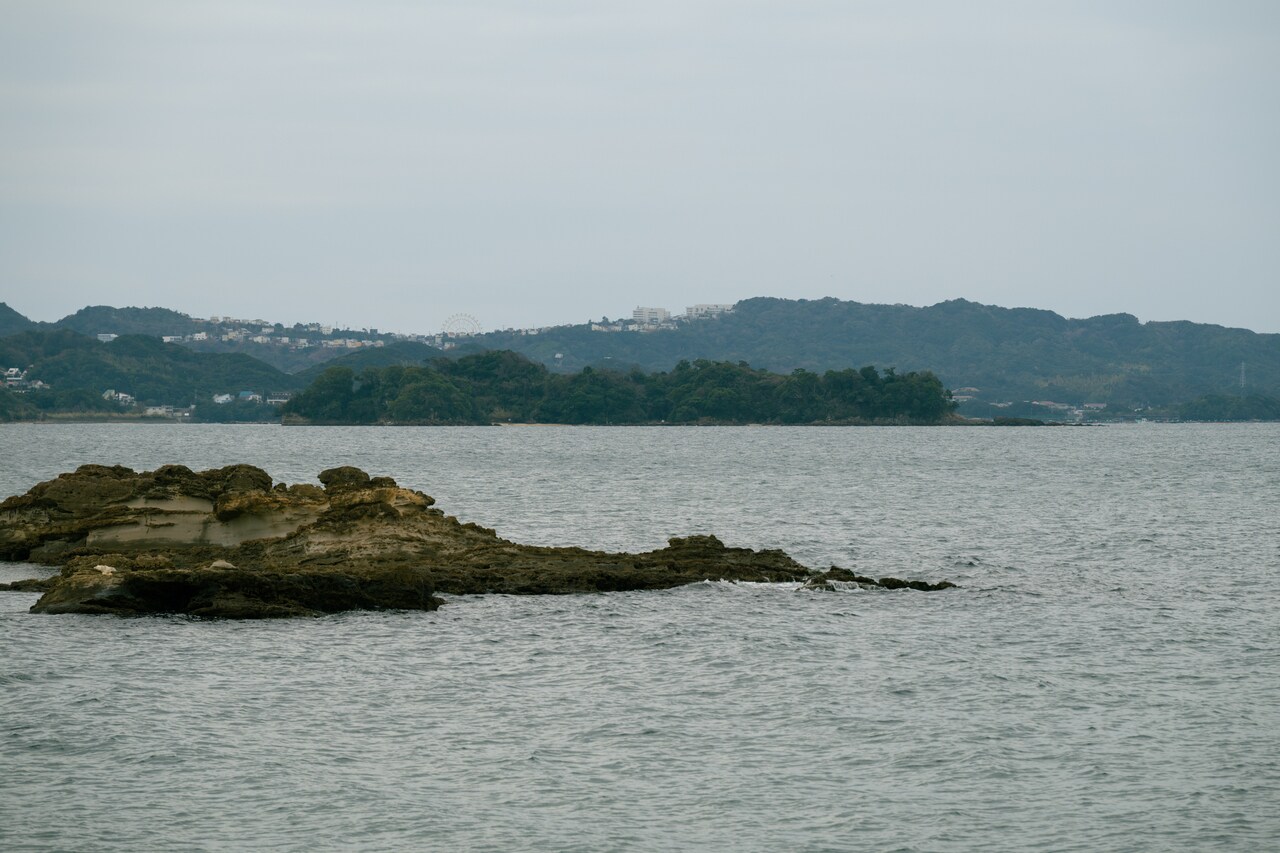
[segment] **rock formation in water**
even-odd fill
[[[50,613],[181,613],[212,617],[247,618],[306,615],[356,609],[434,609],[441,603],[434,593],[546,594],[667,588],[703,580],[776,581],[810,580],[821,589],[849,579],[871,585],[930,589],[951,586],[859,577],[838,568],[819,576],[780,551],[728,548],[713,536],[674,537],[664,549],[634,554],[522,545],[503,539],[492,530],[444,515],[429,496],[348,466],[321,472],[322,486],[274,484],[266,472],[246,464],[199,472],[175,464],[147,472],[89,464],[0,503],[0,559],[29,561],[62,567],[32,611]]]

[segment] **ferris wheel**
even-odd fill
[[[482,328],[477,318],[468,313],[458,313],[447,318],[443,323],[441,333],[447,337],[471,337],[481,333]]]

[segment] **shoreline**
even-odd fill
[[[1280,420],[1199,420],[1121,419],[1101,421],[1070,422],[1020,418],[1005,422],[976,419],[960,419],[929,423],[862,422],[815,422],[790,424],[751,422],[672,423],[664,422],[647,422],[608,424],[538,422],[495,422],[468,424],[438,424],[382,422],[372,423],[338,422],[304,422],[288,419],[261,421],[205,421],[138,415],[90,415],[86,414],[0,421],[0,426],[10,424],[19,425],[98,424],[200,426],[222,425],[233,426],[261,426],[265,425],[315,427],[507,427],[599,427],[616,428],[639,427],[747,427],[758,428],[803,427],[851,428],[872,427],[1092,427],[1145,424],[1213,424],[1230,425],[1280,423]]]

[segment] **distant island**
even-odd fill
[[[802,370],[782,375],[754,369],[745,363],[682,361],[670,372],[645,373],[637,369],[624,372],[587,367],[573,375],[558,374],[513,352],[486,352],[453,359],[439,358],[424,366],[368,368],[358,373],[347,367],[330,367],[306,390],[292,397],[282,408],[285,423],[338,424],[412,424],[451,425],[501,423],[608,424],[940,424],[950,415],[955,405],[937,377],[927,371],[902,374],[869,366],[817,374]]]
[[[927,307],[869,304],[835,299],[795,300],[764,297],[742,300],[729,310],[697,318],[672,318],[637,334],[620,325],[600,323],[553,327],[531,335],[520,331],[493,331],[471,341],[489,349],[511,349],[566,372],[609,363],[665,371],[680,360],[742,361],[783,374],[798,368],[816,372],[864,364],[896,367],[899,371],[930,370],[954,393],[960,415],[984,418],[1016,416],[1066,420],[1179,418],[1179,406],[1209,395],[1280,397],[1280,335],[1192,322],[1142,322],[1127,313],[1072,320],[1045,309],[992,307],[958,298]]]
[[[1127,314],[1075,320],[1037,309],[1008,309],[955,299],[925,308],[844,301],[756,298],[729,305],[694,305],[681,314],[638,306],[630,318],[482,333],[473,322],[434,333],[408,335],[314,323],[279,323],[222,316],[197,318],[164,308],[87,307],[51,324],[32,321],[0,302],[0,421],[72,418],[277,422],[283,413],[317,422],[479,422],[487,411],[508,412],[512,421],[588,422],[627,423],[672,422],[934,422],[933,411],[885,408],[884,401],[863,400],[857,413],[820,381],[814,401],[783,405],[760,390],[768,386],[802,394],[809,379],[870,364],[880,378],[930,374],[950,391],[955,415],[989,422],[1157,420],[1273,420],[1280,417],[1280,335],[1187,322],[1142,322]],[[282,409],[333,365],[351,370],[355,382],[369,368],[405,367],[434,370],[444,382],[419,383],[415,395],[432,385],[445,395],[429,408],[382,398],[374,408],[335,417]],[[536,409],[512,388],[494,388],[438,362],[505,350],[547,370]],[[652,381],[632,377],[675,374],[681,364],[753,366],[732,380],[721,366],[711,372],[727,383],[671,407],[657,402]],[[605,403],[595,406],[580,399],[607,385]],[[550,376],[568,377],[569,396],[557,404],[558,382]],[[467,406],[452,398],[457,393],[480,395]]]

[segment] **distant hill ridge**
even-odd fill
[[[1240,367],[1245,364],[1246,393],[1280,396],[1280,336],[1187,321],[1143,323],[1126,313],[1071,320],[1046,309],[992,307],[960,298],[925,307],[860,303],[835,299],[793,300],[762,297],[740,301],[731,313],[653,332],[599,332],[584,324],[543,329],[538,336],[499,331],[474,337],[466,349],[511,349],[563,373],[608,364],[635,366],[648,371],[669,371],[681,360],[743,361],[779,373],[801,368],[817,371],[869,364],[906,371],[931,370],[964,401],[960,411],[967,414],[1013,414],[1026,401],[1105,404],[1129,409],[1178,405],[1208,394],[1240,394]],[[201,322],[166,308],[87,307],[52,324],[35,323],[0,302],[0,335],[51,327],[75,329],[85,334],[191,334]],[[345,363],[356,369],[425,362],[438,353],[424,344],[349,351],[316,348],[305,355],[286,357],[281,348],[242,344],[238,348],[295,374],[294,385],[314,379],[326,364]],[[189,347],[215,349],[214,341]],[[1012,402],[1012,409],[992,406]]]
[[[164,307],[138,307],[88,306],[53,323],[34,322],[0,303],[0,337],[31,329],[69,329],[90,337],[140,335],[169,339],[193,350],[210,353],[239,353],[252,356],[287,373],[295,373],[342,356],[367,344],[377,347],[402,341],[402,337],[365,329],[353,329],[314,323],[298,323],[288,326],[259,319],[235,319],[228,317],[197,318]]]
[[[59,395],[83,391],[71,400],[78,405],[100,395],[109,389],[129,394],[143,404],[185,405],[210,398],[214,393],[234,393],[242,390],[287,391],[302,387],[297,379],[244,354],[201,353],[145,335],[123,335],[107,344],[68,329],[35,328],[0,339],[0,366],[24,368],[28,379],[44,381]]]
[[[609,360],[653,370],[668,369],[681,359],[742,360],[772,371],[839,369],[854,364],[872,364],[904,370],[932,370],[958,395],[975,398],[960,411],[986,415],[991,403],[1030,400],[1109,404],[1132,407],[1173,405],[1205,394],[1237,392],[1241,362],[1246,364],[1249,391],[1280,396],[1280,335],[1187,322],[1141,322],[1130,314],[1103,315],[1086,319],[1068,319],[1048,310],[990,306],[959,299],[927,307],[869,304],[834,299],[804,300],[758,298],[740,301],[731,313],[665,330],[642,333],[601,333],[584,326],[549,329],[534,337],[494,332],[477,339],[491,349],[509,348],[566,371]]]
[[[318,378],[325,370],[335,366],[349,367],[357,372],[366,368],[379,368],[391,366],[420,366],[434,358],[442,356],[444,351],[423,343],[412,341],[398,341],[382,347],[359,349],[347,354],[313,366],[293,374],[293,380],[305,386]]]
[[[69,329],[90,336],[105,333],[120,335],[145,335],[157,337],[172,335],[185,335],[200,331],[204,324],[198,322],[188,315],[163,307],[134,307],[88,306],[51,324],[56,327]]]
[[[35,326],[35,323],[6,304],[0,301],[0,338],[24,331]]]

